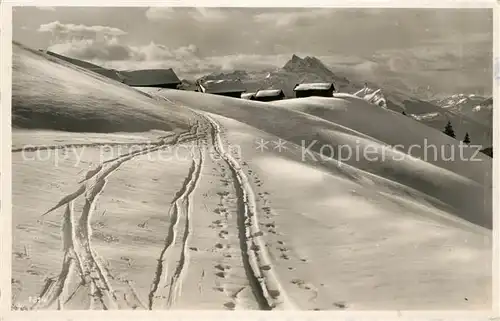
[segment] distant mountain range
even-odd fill
[[[314,57],[301,58],[293,54],[291,58],[282,68],[257,72],[249,72],[241,70],[237,70],[227,73],[214,73],[201,77],[198,81],[215,80],[241,80],[248,92],[254,92],[260,89],[268,89],[273,88],[282,89],[288,98],[294,97],[293,89],[296,84],[304,82],[334,82],[338,92],[356,93],[366,89],[368,95],[377,92],[378,97],[383,97],[385,107],[396,112],[404,112],[409,116],[438,130],[443,130],[448,121],[452,123],[458,139],[462,139],[468,132],[473,143],[485,146],[492,146],[492,98],[468,96],[470,108],[462,105],[461,100],[455,101],[456,95],[446,99],[427,101],[417,98],[411,93],[405,92],[400,89],[388,86],[381,86],[373,82],[353,82],[343,75],[334,72],[318,59]],[[455,100],[453,105],[450,100]]]
[[[452,113],[459,115],[463,115],[475,120],[476,121],[488,126],[492,126],[493,116],[493,97],[488,98],[474,95],[457,94],[447,98],[433,101],[431,102],[443,108]]]

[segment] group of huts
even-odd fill
[[[313,96],[328,97],[332,97],[335,90],[334,83],[304,83],[302,84],[297,84],[294,88],[295,97],[300,98]],[[263,90],[259,90],[255,92],[247,93],[242,93],[241,97],[242,99],[253,100],[259,101],[266,102],[285,99],[286,98],[283,90],[279,89],[267,89]]]
[[[264,102],[268,102],[277,100],[281,100],[286,98],[285,94],[282,89],[263,89],[252,92],[247,92],[240,80],[209,80],[202,82],[197,82],[198,91],[205,93],[231,97]],[[313,96],[332,97],[335,90],[334,83],[304,83],[302,84],[297,84],[294,88],[295,97],[297,98]]]
[[[100,74],[109,78],[112,78],[127,85],[135,87],[154,87],[174,89],[181,89],[183,83],[172,69],[156,69],[129,71],[119,71],[107,69],[90,63],[71,58],[48,51],[46,51],[47,54]],[[282,89],[264,89],[253,92],[247,92],[242,82],[238,80],[206,80],[196,82],[196,91],[204,93],[251,100],[266,102],[285,99],[285,95]],[[302,83],[295,86],[293,90],[296,98],[315,96],[332,97],[335,90],[334,83]]]
[[[203,81],[197,81],[195,91],[208,94],[266,102],[285,99],[285,95],[282,89],[268,89],[258,90],[254,92],[247,92],[243,83],[238,80],[207,80]],[[154,69],[152,70],[146,70],[121,72],[124,77],[124,83],[136,87],[157,87],[175,89],[180,89],[182,82],[172,69]],[[334,83],[305,83],[297,84],[294,88],[295,98],[314,96],[332,97],[335,90]]]

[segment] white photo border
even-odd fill
[[[499,265],[500,253],[499,218],[498,211],[500,203],[500,157],[493,158],[493,193],[499,197],[493,197],[493,285],[493,310],[483,311],[312,311],[271,312],[253,311],[86,311],[22,311],[11,311],[11,255],[12,250],[11,223],[12,206],[11,123],[12,41],[12,8],[19,6],[113,7],[283,7],[330,7],[347,8],[351,7],[380,8],[491,8],[494,16],[493,57],[494,61],[493,88],[494,111],[499,109],[500,61],[500,1],[484,0],[399,0],[306,0],[280,1],[256,0],[249,1],[237,0],[170,0],[166,1],[136,0],[108,0],[104,2],[97,0],[74,0],[70,2],[62,0],[17,0],[15,1],[0,1],[0,62],[1,146],[0,179],[1,183],[0,196],[1,205],[0,220],[0,320],[74,320],[155,320],[241,320],[281,320],[285,321],[306,320],[348,320],[352,321],[377,320],[383,321],[398,320],[446,320],[461,321],[500,320],[500,291]],[[500,146],[500,113],[493,112],[494,135],[493,148],[496,152]]]

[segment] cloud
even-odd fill
[[[283,9],[263,12],[254,15],[253,20],[258,23],[268,23],[277,27],[297,26],[301,26],[316,24],[330,24],[337,25],[337,21],[348,21],[354,19],[364,19],[371,16],[377,16],[385,12],[383,9],[369,8],[371,9],[353,9],[345,8],[339,9],[323,8],[311,9]]]
[[[125,60],[132,59],[137,55],[130,47],[120,44],[116,38],[112,38],[110,39],[100,39],[102,40],[90,39],[74,40],[67,42],[54,44],[49,47],[48,50],[75,58],[89,61],[94,60],[100,60],[104,61],[111,60]]]
[[[69,24],[63,24],[58,21],[40,25],[37,32],[48,33],[52,33],[53,37],[53,41],[48,49],[55,52],[75,58],[90,61],[157,61],[178,59],[179,60],[189,60],[196,59],[199,55],[198,47],[194,45],[181,46],[175,49],[170,48],[152,41],[148,44],[144,45],[133,45],[123,42],[122,36],[128,34],[124,31],[117,28],[106,26],[93,26]]]
[[[198,49],[195,45],[191,45],[180,47],[175,49],[171,49],[163,45],[157,44],[151,41],[150,44],[143,46],[139,46],[129,47],[133,54],[133,59],[141,61],[157,61],[173,59],[181,60],[198,59]]]
[[[172,7],[151,7],[145,12],[146,16],[150,21],[159,22],[181,18],[188,18],[200,22],[220,22],[225,20],[227,16],[226,17],[225,11],[217,8],[208,8],[198,7],[194,8]]]
[[[54,21],[49,23],[40,25],[38,32],[46,33],[50,33],[57,38],[61,37],[65,37],[67,39],[73,39],[77,38],[84,39],[92,39],[108,37],[117,37],[122,36],[127,34],[126,32],[120,29],[112,27],[106,26],[92,26],[69,24],[63,24],[58,21]]]
[[[225,20],[226,18],[226,14],[221,10],[217,8],[207,8],[199,7],[190,12],[190,16],[194,19],[200,22],[220,22]]]
[[[235,69],[241,69],[249,71],[254,71],[281,66],[289,59],[291,55],[246,55],[242,54],[210,57],[202,57],[197,46],[192,44],[175,48],[171,48],[154,42],[144,45],[134,46],[123,43],[116,37],[100,39],[74,39],[70,41],[61,42],[51,45],[48,50],[74,58],[91,62],[109,68],[124,70],[159,68],[173,68],[179,75],[189,78],[194,78],[209,73],[227,71]]]
[[[283,27],[312,22],[319,18],[322,18],[332,13],[332,11],[328,9],[314,9],[305,11],[305,10],[290,12],[267,12],[254,15],[254,21],[258,23],[269,23],[274,25],[277,27]]]
[[[146,16],[149,20],[154,21],[160,21],[166,19],[171,19],[175,17],[175,9],[171,7],[152,7],[147,9],[146,12]]]
[[[137,46],[133,46],[126,44],[120,42],[119,38],[115,37],[110,38],[90,39],[77,39],[56,43],[49,46],[48,50],[71,57],[88,61],[98,62],[129,61],[129,67],[133,67],[138,62],[145,62],[184,61],[188,62],[199,60],[199,49],[194,45],[183,46],[173,49],[151,41],[148,45]]]
[[[55,11],[55,7],[47,6],[37,6],[36,8],[40,10],[47,11]]]
[[[481,41],[482,37],[472,37],[478,41],[469,40],[466,44],[462,43],[455,44],[446,42],[446,38],[440,43],[434,43],[433,45],[417,46],[410,48],[394,50],[382,50],[373,54],[372,59],[381,63],[385,62],[392,72],[413,72],[450,69],[463,70],[467,69],[470,70],[488,68],[491,64],[492,57],[491,40]]]

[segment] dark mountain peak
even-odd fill
[[[320,68],[325,70],[329,70],[323,63],[321,60],[315,57],[311,57],[307,56],[304,60],[308,65],[313,67]]]
[[[307,62],[314,63],[319,63],[317,62],[321,63],[321,61],[317,58],[313,56],[306,56],[303,60]]]
[[[304,66],[304,62],[303,59],[298,56],[294,54],[293,54],[291,59],[283,66],[283,69],[287,71],[294,71]]]
[[[307,72],[318,73],[326,74],[332,76],[333,74],[317,57],[307,56],[303,59],[294,54],[293,54],[291,59],[284,65],[283,70],[290,72]]]

